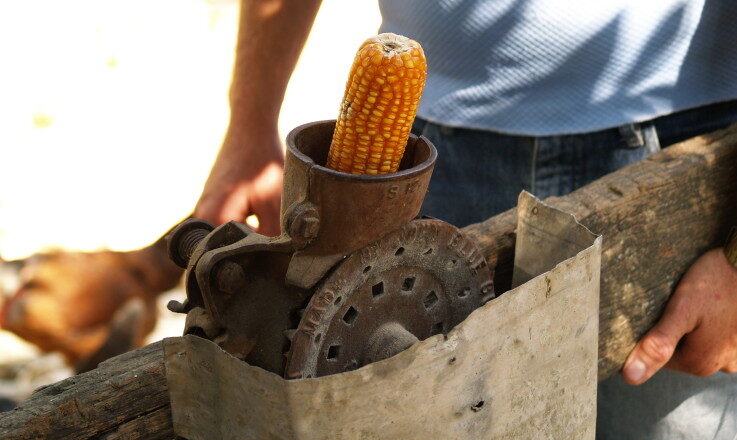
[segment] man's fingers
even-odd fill
[[[694,314],[681,305],[676,296],[669,302],[665,312],[658,323],[639,341],[628,357],[622,373],[626,382],[632,385],[640,385],[649,379],[671,359],[678,343],[683,336],[694,329],[696,325]]]
[[[280,218],[279,199],[277,198],[265,207],[262,209],[256,212],[259,222],[258,232],[267,236],[276,236],[280,234]]]
[[[719,371],[721,371],[728,374],[736,374],[737,372],[737,362],[733,361],[724,367]]]
[[[673,354],[678,341],[678,336],[667,334],[652,328],[637,344],[629,356],[622,371],[625,381],[632,385],[639,385],[646,381],[667,363]]]

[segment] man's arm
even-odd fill
[[[195,216],[219,224],[232,220],[243,221],[248,215],[255,214],[260,220],[259,232],[269,235],[279,234],[279,208],[282,185],[283,153],[277,130],[279,112],[288,82],[296,64],[320,5],[320,0],[242,0],[236,57],[230,93],[231,117],[223,144],[195,209]]]
[[[661,319],[638,343],[630,354],[623,369],[624,380],[633,385],[642,384],[663,367],[704,377],[709,376],[719,371],[737,374],[737,268],[728,260],[723,248],[718,248],[708,252],[700,257],[685,274],[668,303]]]

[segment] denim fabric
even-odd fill
[[[423,213],[463,226],[480,221],[515,206],[519,192],[524,189],[541,198],[566,194],[606,174],[642,159],[673,143],[721,128],[737,121],[737,100],[676,113],[647,122],[586,134],[541,137],[512,136],[486,131],[447,127],[418,119],[413,129],[414,133],[426,136],[438,148],[438,160],[423,208]],[[642,386],[630,387],[619,376],[599,384],[597,439],[635,440],[640,439],[737,440],[737,377],[720,373],[705,379],[664,370]]]
[[[526,190],[541,198],[565,194],[617,169],[640,160],[660,149],[654,125],[650,122],[620,129],[614,129],[586,134],[540,137],[513,136],[478,130],[447,127],[418,119],[414,127],[415,132],[428,138],[438,148],[438,160],[423,207],[423,213],[462,226],[483,220],[515,206],[520,191]],[[634,147],[627,144],[628,137],[638,138],[642,142]]]

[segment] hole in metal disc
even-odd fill
[[[443,323],[441,322],[437,322],[439,323],[434,324],[431,330],[431,335],[436,335],[442,333],[443,329]]]
[[[404,281],[402,285],[402,290],[405,291],[410,291],[413,289],[415,282],[415,277],[409,277],[404,279]]]
[[[465,297],[469,296],[471,292],[471,288],[467,287],[462,290],[462,291],[458,293],[458,296],[462,298]]]
[[[342,319],[346,324],[351,325],[355,322],[357,318],[359,313],[356,309],[351,306],[346,312],[343,317]]]
[[[342,297],[340,296],[338,296],[334,301],[334,305],[338,305],[342,301]]]
[[[373,297],[377,297],[383,294],[384,292],[384,286],[383,282],[380,282],[372,286],[372,293]]]
[[[428,249],[424,252],[423,251],[423,255],[428,255],[432,253],[434,249],[430,248]]]
[[[363,270],[363,273],[366,273],[370,271],[372,267],[373,266],[368,265],[370,266],[366,266]]]
[[[427,296],[423,302],[424,306],[426,309],[430,309],[432,307],[438,302],[438,298],[437,294],[433,291],[431,291]]]
[[[339,356],[341,346],[339,345],[331,345],[328,350],[326,357],[326,359],[330,360],[335,359]]]
[[[399,256],[403,254],[405,249],[402,247],[400,247],[396,250],[395,255],[398,256]]]

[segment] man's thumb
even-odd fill
[[[640,385],[649,379],[668,362],[673,355],[677,345],[683,335],[689,331],[687,324],[669,306],[660,320],[636,345],[626,360],[622,373],[626,382],[632,385]]]

